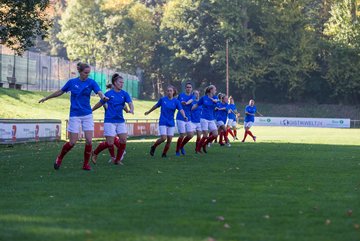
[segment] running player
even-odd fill
[[[177,141],[176,152],[176,156],[180,156],[180,150],[182,155],[185,155],[185,151],[184,147],[192,138],[194,134],[192,125],[190,121],[191,119],[191,111],[192,103],[194,99],[194,97],[192,93],[192,85],[189,81],[185,86],[186,88],[185,93],[181,93],[178,97],[178,99],[182,105],[183,109],[188,120],[186,122],[180,112],[179,110],[176,117],[176,122],[179,134],[179,137]]]
[[[224,137],[225,143],[229,148],[231,146],[227,136],[226,135],[226,130],[227,132],[226,125],[225,125],[229,111],[228,103],[228,99],[226,95],[221,95],[219,99],[220,101],[218,102],[216,107],[215,110],[217,110],[217,116],[216,118],[218,130],[220,133],[220,138],[219,143],[222,147],[224,145],[223,140],[222,140]]]
[[[108,148],[113,162],[115,164],[119,164],[126,148],[127,134],[127,130],[125,122],[123,115],[123,110],[127,102],[130,108],[129,112],[134,115],[134,106],[131,99],[130,95],[126,91],[122,90],[124,83],[123,77],[116,73],[112,76],[112,82],[113,88],[104,95],[110,99],[107,102],[107,108],[105,109],[104,128],[104,135],[106,139],[106,142],[101,142],[98,146],[94,151],[92,157],[92,162],[95,163],[98,155],[104,149]],[[119,137],[119,146],[116,157],[114,151],[114,139],[115,135]],[[93,107],[93,111],[101,107],[105,102],[101,100]]]
[[[195,152],[197,147],[201,139],[202,130],[201,128],[200,119],[202,111],[202,106],[198,106],[197,108],[191,111],[191,122],[193,126],[193,129],[197,136],[196,143]],[[193,105],[197,104],[200,98],[200,94],[199,91],[195,90],[193,93],[193,94],[195,98],[192,103],[192,105]]]
[[[215,121],[214,112],[218,100],[216,96],[216,87],[213,85],[209,85],[205,90],[205,96],[201,97],[198,103],[193,106],[191,110],[195,110],[198,106],[202,106],[202,111],[200,121],[203,135],[196,149],[196,153],[201,153],[201,147],[205,153],[207,153],[206,146],[208,143],[216,139],[218,135],[218,133]],[[211,137],[208,137],[209,130],[212,134]]]
[[[169,150],[174,133],[175,129],[174,114],[177,109],[181,114],[185,121],[188,121],[187,117],[179,100],[173,97],[177,94],[176,89],[172,86],[167,87],[167,95],[159,99],[159,100],[149,111],[145,112],[145,116],[149,114],[156,109],[161,107],[161,112],[159,122],[159,130],[160,138],[156,140],[156,142],[151,146],[150,153],[153,157],[157,146],[166,141],[167,141],[162,154],[162,157],[167,157],[167,151]]]
[[[244,126],[245,130],[244,137],[242,141],[243,142],[245,142],[247,135],[250,135],[253,139],[254,143],[256,140],[256,136],[254,136],[250,130],[254,122],[255,118],[255,114],[258,113],[261,117],[262,115],[262,114],[258,112],[256,107],[255,105],[255,101],[251,99],[248,106],[246,106],[245,111],[245,115]]]
[[[237,118],[239,114],[236,107],[234,100],[230,95],[229,100],[229,112],[226,124],[227,126],[227,131],[226,135],[230,134],[234,139],[235,140],[233,141],[238,140],[237,135],[237,129],[236,131],[237,123]]]
[[[60,153],[57,157],[53,167],[57,170],[60,168],[63,158],[74,146],[79,138],[80,125],[84,132],[86,141],[84,153],[84,157],[83,170],[91,170],[91,166],[89,165],[89,161],[92,150],[92,138],[94,129],[94,125],[91,106],[90,105],[90,95],[93,90],[105,103],[108,99],[101,91],[97,83],[92,79],[88,78],[91,69],[89,65],[81,63],[77,67],[79,73],[79,77],[68,80],[66,84],[59,90],[40,100],[39,103],[43,103],[49,99],[60,96],[66,92],[71,92],[70,101],[71,102],[70,109],[70,113],[68,129],[70,141],[64,144]]]

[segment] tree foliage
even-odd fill
[[[0,4],[0,42],[14,50],[20,54],[25,50],[34,45],[37,37],[44,38],[50,25],[50,21],[47,17],[44,12],[48,5],[50,0],[25,0],[21,1],[7,0],[2,0]]]

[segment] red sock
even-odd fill
[[[222,131],[221,130],[220,135],[219,140],[220,138],[219,143],[219,144],[223,144],[223,142],[224,132]]]
[[[108,143],[106,142],[101,142],[94,151],[94,154],[97,155],[101,152],[107,148],[108,148]]]
[[[181,147],[182,142],[184,138],[184,137],[179,136],[178,141],[177,139],[176,152],[180,152],[179,151]]]
[[[248,132],[248,136],[249,134],[253,139],[254,137],[254,136],[250,130],[246,131]]]
[[[235,129],[234,131],[233,129],[234,137],[237,137],[237,130]]]
[[[201,148],[206,141],[207,139],[207,137],[202,137],[199,142],[197,147],[197,151],[201,151]]]
[[[63,146],[61,152],[58,157],[62,160],[65,155],[72,149],[74,145],[71,145],[70,142],[66,142]]]
[[[203,144],[203,146],[205,146],[209,143],[210,143],[217,138],[217,134],[216,136],[213,135],[208,138],[207,139]]]
[[[235,137],[234,134],[230,128],[226,131],[234,138]]]
[[[187,136],[183,139],[183,140],[181,144],[181,148],[182,148],[193,138],[191,138]]]
[[[195,151],[196,151],[199,143],[201,139],[202,138],[197,137],[196,142]]]
[[[163,153],[164,154],[166,154],[168,151],[170,147],[170,144],[172,144],[167,142],[164,148]]]
[[[120,141],[118,137],[115,137],[114,141],[114,145],[118,148],[120,148]]]
[[[84,165],[87,165],[89,161],[91,155],[92,149],[92,144],[87,144],[85,145],[84,154]]]
[[[227,136],[228,135],[224,135],[225,143],[229,143],[229,140]]]
[[[114,147],[114,145],[109,145],[108,143],[108,148],[111,158],[115,158]]]
[[[244,142],[247,136],[248,132],[249,131],[245,130],[244,135],[242,142]]]
[[[116,160],[118,162],[120,161],[123,154],[126,148],[126,143],[119,143],[119,147],[117,151]]]
[[[157,139],[153,146],[156,148],[158,146],[163,142],[161,138],[160,138],[158,139]]]

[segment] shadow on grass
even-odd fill
[[[359,234],[356,224],[360,223],[359,188],[360,150],[357,146],[273,143],[234,143],[231,148],[212,146],[208,154],[200,155],[193,154],[194,143],[190,143],[186,148],[188,155],[179,157],[174,156],[174,143],[166,159],[160,157],[163,145],[157,149],[154,157],[150,157],[148,151],[150,143],[130,142],[127,147],[127,154],[124,160],[124,166],[116,166],[107,163],[109,152],[103,151],[91,173],[80,170],[83,152],[83,144],[79,144],[66,157],[60,170],[55,172],[52,168],[53,159],[59,151],[62,143],[48,143],[33,145],[18,145],[0,156],[0,192],[2,197],[0,203],[0,239],[9,240],[172,240],[206,240],[209,236],[219,240],[356,240]],[[352,215],[346,214],[349,209],[354,210]]]

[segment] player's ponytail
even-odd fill
[[[178,92],[176,88],[174,86],[170,85],[166,88],[169,89],[169,88],[173,89],[173,97],[177,96]]]
[[[205,94],[210,94],[208,93],[212,92],[210,91],[216,87],[213,85],[211,85],[205,88]]]
[[[116,73],[114,75],[113,73],[111,80],[111,84],[112,82],[113,86],[118,79],[122,79],[124,78],[117,73]]]

